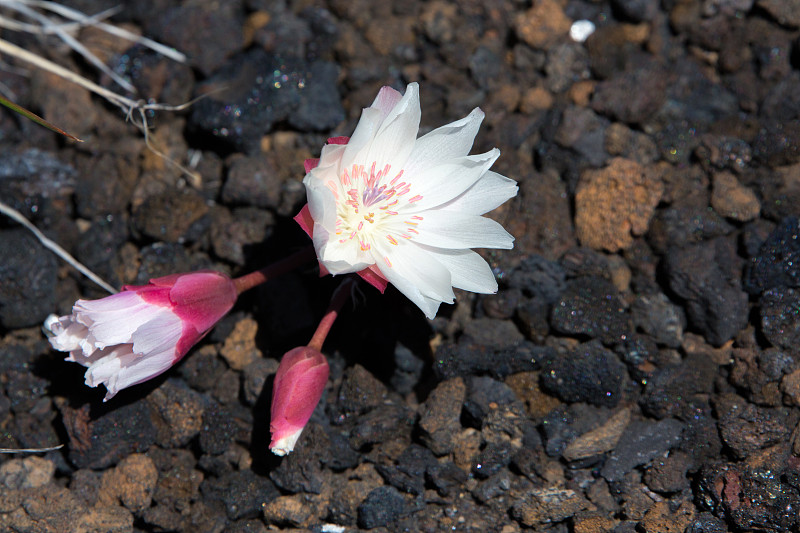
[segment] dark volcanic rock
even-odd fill
[[[387,525],[396,520],[403,514],[406,508],[405,498],[393,487],[386,486],[384,487],[379,487],[370,492],[358,508],[358,525],[363,528],[368,529]]]
[[[146,451],[156,441],[157,431],[151,419],[151,410],[146,402],[136,402],[106,412],[93,418],[88,405],[78,409],[74,409],[66,406],[62,409],[63,420],[69,436],[69,459],[78,468],[103,469],[115,464],[131,453]]]
[[[670,287],[677,295],[686,300],[689,321],[692,326],[702,332],[713,345],[721,345],[736,334],[747,323],[748,305],[747,294],[741,290],[738,280],[725,276],[729,265],[720,266],[719,261],[724,261],[723,257],[718,258],[715,247],[710,245],[698,244],[672,251],[667,257],[666,264]]]
[[[591,338],[600,338],[603,342],[611,344],[618,341],[630,330],[624,307],[617,290],[612,283],[602,278],[589,276],[575,279],[568,282],[566,287],[553,307],[551,318],[551,326],[557,331],[568,334],[586,335]]]
[[[56,259],[51,252],[42,247],[40,243],[25,230],[21,229],[0,231],[0,277],[3,281],[0,285],[0,325],[9,328],[25,327],[42,323],[47,316],[55,310],[55,293],[57,269]]]
[[[254,518],[260,515],[265,504],[278,497],[279,493],[269,479],[259,476],[249,469],[240,471],[231,472],[219,478],[211,478],[204,481],[201,486],[201,491],[205,498],[212,501],[216,500],[222,502],[229,520],[235,520],[242,518]]]
[[[420,495],[424,492],[425,484],[425,474],[427,470],[438,465],[438,461],[431,451],[416,444],[411,444],[395,461],[395,465],[377,465],[376,468],[387,483],[400,490],[415,495]]]
[[[487,346],[475,344],[446,344],[437,349],[433,369],[438,378],[445,379],[457,376],[466,376],[476,374],[487,374],[497,377],[503,377],[513,373],[539,369],[542,362],[553,357],[555,353],[551,347],[543,346],[537,346],[532,343],[525,341],[518,346],[512,348],[500,350]]]
[[[763,293],[759,301],[761,320],[761,331],[771,344],[786,349],[795,349],[800,341],[800,318],[799,314],[800,308],[800,291],[789,288],[777,288],[767,290]]]
[[[209,95],[194,104],[190,122],[191,128],[251,153],[258,152],[262,135],[270,131],[274,124],[287,119],[296,127],[308,131],[327,131],[345,118],[336,86],[339,68],[324,61],[306,62],[298,58],[283,59],[270,55],[261,49],[255,48],[233,58],[199,87],[199,93]]]
[[[624,366],[617,358],[615,354],[602,346],[599,341],[591,341],[580,346],[575,350],[564,356],[552,359],[545,366],[546,371],[541,374],[542,387],[546,391],[569,403],[580,402],[587,402],[594,405],[612,407],[620,401],[623,381],[626,375]]]
[[[717,366],[704,354],[691,354],[680,365],[665,367],[656,371],[654,375],[649,379],[640,403],[643,410],[649,415],[660,419],[672,416],[683,418],[690,417],[695,410],[707,403],[707,395],[713,391],[713,381],[717,371]]]
[[[644,464],[674,447],[680,440],[685,424],[673,419],[666,419],[657,422],[643,421],[633,421],[627,428],[601,471],[601,475],[609,482],[620,481],[630,471],[637,466]]]
[[[759,294],[769,288],[800,287],[800,224],[796,217],[786,217],[775,229],[762,244],[757,255],[753,257],[748,265],[744,279],[744,287],[750,294]]]

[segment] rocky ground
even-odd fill
[[[146,148],[142,135],[117,108],[69,83],[4,57],[0,81],[24,105],[87,141],[76,145],[6,111],[0,112],[0,196],[115,286],[202,267],[241,275],[309,244],[291,218],[303,203],[303,159],[316,156],[328,135],[348,135],[381,86],[420,81],[424,132],[481,107],[487,116],[474,150],[502,149],[494,169],[519,181],[520,195],[492,214],[517,237],[514,251],[487,253],[502,287],[494,297],[462,293],[431,322],[391,288],[383,298],[369,286],[337,323],[325,349],[332,365],[329,386],[295,453],[280,459],[267,452],[270,385],[281,353],[306,343],[336,284],[310,267],[254,291],[176,368],[103,404],[104,391],[83,386],[83,369],[50,349],[39,327],[49,312],[67,313],[74,299],[104,294],[40,246],[30,234],[5,218],[0,226],[0,448],[65,446],[43,455],[0,455],[0,529],[16,532],[224,531],[241,533],[280,530],[640,532],[800,531],[800,311],[800,0],[546,0],[387,2],[364,0],[147,0],[127,3],[111,20],[186,52],[189,64],[181,64],[86,28],[79,38],[136,87],[140,97],[175,105],[205,94],[189,111],[149,113],[154,146],[195,173],[191,178]],[[95,78],[97,73],[58,42],[3,30],[1,36]],[[118,5],[118,0],[77,0],[66,3],[90,14]],[[569,37],[576,20],[591,20],[597,29],[584,43]]]

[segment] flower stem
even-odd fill
[[[250,289],[286,273],[314,259],[315,253],[313,246],[308,246],[290,256],[259,270],[244,275],[233,280],[238,295]]]
[[[353,286],[356,280],[352,277],[348,277],[336,290],[333,295],[327,311],[318,326],[308,345],[308,347],[321,352],[322,346],[326,338],[342,307],[349,297]]]

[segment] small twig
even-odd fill
[[[61,444],[61,445],[51,447],[43,448],[26,448],[22,449],[4,448],[0,448],[0,453],[40,453],[53,451],[61,449],[65,445]]]
[[[18,211],[11,207],[0,201],[0,212],[19,223],[34,234],[41,244],[53,252],[89,279],[113,295],[118,292],[115,288],[106,282],[87,267],[78,261],[59,245],[47,237]]]

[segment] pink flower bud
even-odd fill
[[[233,306],[237,298],[237,292],[232,280],[224,274],[211,271],[200,271],[152,279],[148,285],[123,287],[122,292],[97,300],[78,300],[73,307],[73,314],[59,318],[52,314],[43,324],[54,349],[71,353],[66,360],[80,363],[88,368],[85,377],[87,385],[94,387],[102,383],[108,390],[105,400],[110,399],[120,390],[145,381],[164,372],[181,359]]]
[[[298,439],[319,401],[328,379],[329,367],[326,359],[319,351],[309,347],[299,347],[291,350],[283,356],[274,380],[272,400],[270,429],[272,436],[270,450],[277,455],[284,455],[292,451]]]

